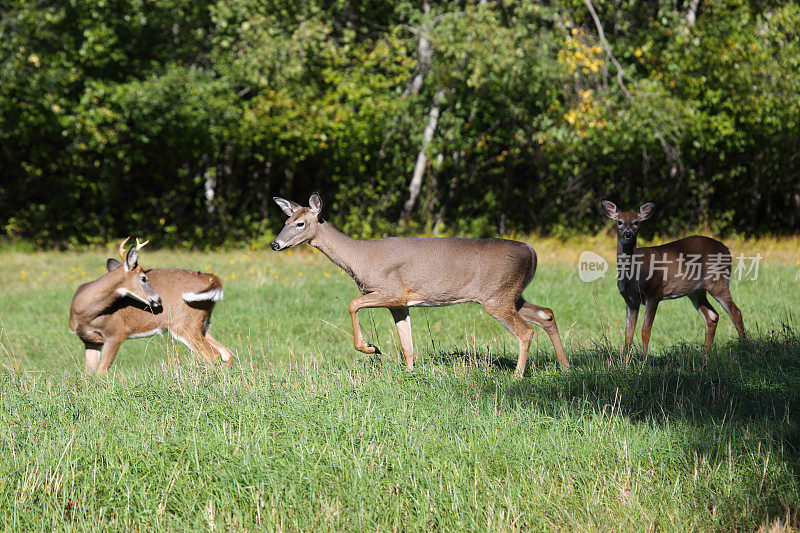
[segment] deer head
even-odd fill
[[[273,250],[278,251],[311,241],[317,235],[321,222],[319,216],[322,204],[318,193],[313,193],[309,200],[309,207],[303,207],[296,203],[279,197],[272,198],[289,218],[287,220],[283,229],[271,244]]]
[[[639,230],[639,223],[648,219],[652,215],[655,206],[653,202],[648,202],[642,205],[637,212],[631,211],[619,211],[616,205],[605,199],[600,202],[603,213],[609,218],[616,221],[619,241],[625,244],[635,241]]]
[[[138,263],[138,251],[150,242],[139,243],[138,238],[136,240],[136,245],[131,247],[125,254],[125,246],[130,237],[128,237],[119,245],[119,252],[122,262],[112,258],[107,261],[107,270],[119,279],[116,285],[115,292],[122,296],[129,296],[151,307],[158,307],[162,306],[162,300],[150,283],[146,273]]]

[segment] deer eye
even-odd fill
[[[142,275],[140,278],[140,280],[144,283],[146,283],[148,281],[146,276]]]
[[[297,222],[296,227],[301,228],[305,226],[305,222],[301,221],[299,222]]]
[[[620,225],[621,227],[623,223],[620,219],[618,222],[619,227]]]
[[[634,227],[638,227],[639,223],[638,222],[634,222],[633,225]]]

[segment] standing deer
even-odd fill
[[[378,348],[364,341],[358,319],[358,311],[364,308],[388,308],[395,322],[407,369],[413,369],[413,349],[409,310],[412,306],[442,306],[470,302],[477,302],[516,337],[520,348],[514,378],[522,378],[534,332],[527,322],[539,325],[549,334],[559,362],[564,369],[569,368],[552,310],[526,302],[521,294],[534,276],[538,259],[532,247],[523,243],[502,239],[430,238],[408,238],[394,237],[368,241],[354,239],[340,232],[319,216],[322,205],[319,195],[315,193],[310,198],[308,208],[276,196],[275,201],[288,217],[284,227],[271,245],[272,249],[278,251],[307,242],[318,249],[353,278],[362,295],[349,303],[355,349],[365,353],[380,353]]]
[[[607,200],[601,200],[601,209],[606,216],[616,222],[618,239],[617,254],[618,287],[627,307],[624,353],[629,353],[641,303],[645,303],[645,314],[642,329],[643,352],[646,356],[653,321],[660,301],[687,296],[705,321],[705,348],[712,344],[719,319],[718,315],[707,299],[706,293],[710,293],[729,315],[741,338],[746,337],[741,312],[732,299],[729,288],[731,276],[731,252],[722,242],[703,236],[692,236],[658,246],[636,248],[636,241],[640,223],[650,218],[654,209],[654,202],[648,202],[642,205],[637,212],[619,210],[615,204]]]
[[[122,262],[110,258],[106,265],[108,272],[97,280],[83,284],[77,290],[72,301],[69,322],[70,328],[85,344],[85,371],[105,375],[114,360],[124,339],[148,337],[168,331],[193,352],[208,362],[220,357],[228,363],[233,354],[209,334],[210,317],[215,303],[223,297],[222,282],[213,274],[176,269],[156,269],[144,271],[138,263],[138,251],[150,241],[132,246],[126,256],[124,247],[129,238],[120,243],[119,252]]]

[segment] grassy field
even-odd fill
[[[735,252],[764,255],[756,280],[742,280],[731,285],[751,338],[740,345],[728,316],[722,316],[713,350],[702,352],[703,321],[686,299],[663,303],[656,318],[649,357],[620,358],[625,308],[611,276],[588,284],[577,279],[576,260],[583,247],[613,257],[614,242],[590,239],[566,246],[556,241],[535,242],[541,265],[525,296],[530,301],[553,308],[574,370],[558,372],[548,337],[538,328],[527,373],[519,383],[511,380],[517,345],[512,336],[477,306],[412,310],[417,369],[406,373],[388,311],[361,312],[366,341],[379,345],[385,354],[373,358],[353,350],[347,304],[357,293],[353,282],[324,257],[305,249],[287,253],[247,250],[211,253],[142,251],[144,267],[180,267],[213,271],[225,279],[225,297],[213,315],[213,335],[238,355],[232,366],[199,364],[168,336],[125,342],[108,379],[83,375],[82,343],[67,328],[69,303],[78,283],[100,276],[111,251],[44,253],[0,252],[0,523],[5,530],[118,529],[417,530],[752,530],[768,524],[797,524],[800,498],[800,253],[796,242],[732,243]]]

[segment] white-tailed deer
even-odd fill
[[[220,357],[227,362],[231,360],[232,353],[209,334],[210,317],[215,303],[223,297],[222,282],[213,274],[176,269],[161,269],[143,270],[138,263],[138,252],[147,242],[134,246],[125,254],[126,239],[120,244],[119,251],[123,263],[111,258],[107,262],[107,273],[98,279],[81,285],[77,290],[72,301],[69,322],[70,327],[85,344],[85,371],[106,374],[124,339],[149,337],[167,330],[193,352],[208,362]]]
[[[729,288],[732,264],[730,251],[722,242],[703,236],[692,236],[658,246],[636,248],[636,241],[640,223],[650,218],[654,209],[654,202],[648,202],[642,205],[637,212],[618,210],[616,205],[607,200],[601,200],[601,209],[606,216],[615,221],[618,239],[617,254],[618,287],[627,307],[624,352],[629,353],[641,304],[645,303],[645,314],[642,328],[643,354],[647,352],[652,325],[660,301],[687,296],[703,318],[705,325],[705,346],[709,347],[713,341],[719,317],[707,299],[707,293],[711,294],[729,315],[740,337],[745,338],[745,332],[741,312],[732,299]]]
[[[340,232],[320,217],[322,202],[316,193],[311,196],[308,208],[281,198],[273,198],[289,218],[271,246],[273,250],[281,250],[308,242],[324,254],[353,278],[362,294],[349,303],[355,348],[363,353],[381,353],[376,347],[365,342],[359,325],[358,310],[365,308],[388,308],[394,319],[407,368],[413,370],[413,348],[409,312],[409,306],[442,306],[470,302],[477,302],[516,337],[520,348],[514,377],[523,376],[534,331],[527,322],[539,325],[549,334],[559,362],[565,370],[569,367],[552,310],[525,301],[521,294],[534,276],[538,259],[532,247],[523,243],[502,239],[430,238],[407,238],[393,237],[368,241],[354,239]]]

